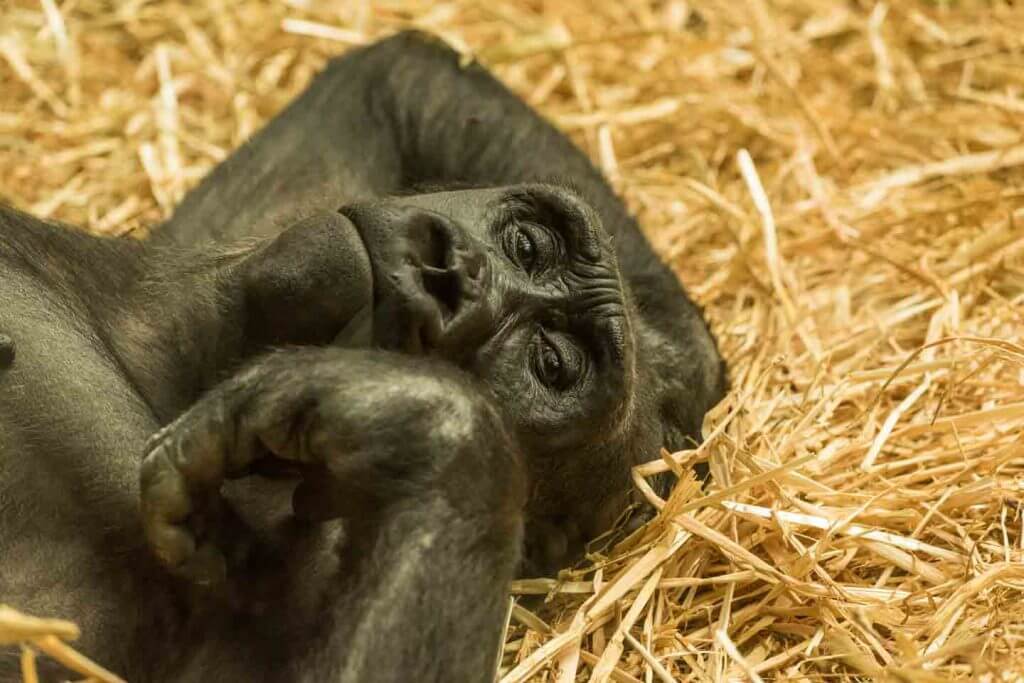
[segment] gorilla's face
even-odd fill
[[[374,284],[373,344],[380,348],[446,359],[478,377],[495,399],[527,453],[533,488],[528,511],[529,536],[542,565],[561,561],[578,550],[584,537],[600,532],[620,510],[629,487],[627,455],[607,452],[626,437],[635,446],[658,448],[661,434],[637,435],[632,424],[636,348],[630,310],[613,250],[595,212],[571,191],[549,185],[519,185],[510,187],[431,193],[342,208],[360,233],[372,264]]]

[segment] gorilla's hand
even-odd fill
[[[256,460],[274,456],[300,465],[304,478],[292,497],[295,513],[307,519],[348,518],[353,543],[372,542],[374,528],[393,510],[440,497],[461,518],[497,529],[518,525],[525,496],[524,477],[518,451],[495,408],[474,387],[469,378],[450,366],[388,353],[327,348],[284,351],[271,354],[215,388],[180,418],[151,438],[141,470],[141,507],[146,537],[161,561],[176,573],[203,584],[218,583],[225,575],[225,563],[205,512],[218,497],[224,478],[244,476]]]
[[[369,346],[373,298],[373,276],[369,257],[356,228],[347,218],[336,212],[320,212],[290,227],[246,260],[243,281],[246,316],[246,337],[266,346],[283,345],[320,345],[335,341],[340,345],[353,348]]]

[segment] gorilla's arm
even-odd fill
[[[246,360],[275,346],[335,344],[348,347],[368,347],[367,330],[359,327],[372,302],[372,280],[370,260],[350,220],[335,211],[309,215],[273,238],[252,240],[225,247],[144,248],[130,266],[138,275],[122,286],[116,297],[96,298],[95,314],[110,331],[105,335],[117,358],[161,425],[166,424]],[[115,242],[101,241],[101,245],[117,246]]]
[[[320,639],[304,634],[304,655],[293,663],[295,680],[378,681],[492,681],[504,606],[503,595],[518,560],[525,488],[519,455],[496,409],[475,389],[472,379],[447,365],[401,355],[331,348],[282,351],[266,356],[212,391],[151,441],[141,474],[143,521],[149,541],[166,565],[200,583],[221,584],[226,558],[237,554],[204,536],[204,511],[212,509],[225,478],[243,476],[260,458],[275,457],[304,467],[304,480],[292,497],[296,514],[315,521],[344,516],[349,536],[341,566],[335,573],[311,566],[304,569],[306,582],[334,582],[338,600],[326,605]]]

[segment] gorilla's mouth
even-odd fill
[[[347,346],[374,347],[419,356],[431,354],[439,346],[445,326],[455,314],[458,293],[453,292],[457,285],[449,274],[450,245],[439,239],[424,239],[423,234],[431,237],[434,231],[416,231],[419,225],[409,220],[409,208],[399,211],[392,207],[355,204],[342,207],[339,211],[355,228],[367,256],[372,278],[372,293],[368,306],[360,311],[343,330]],[[412,214],[414,219],[427,213]]]
[[[376,276],[373,259],[359,225],[342,209],[338,213],[346,219],[352,229],[344,231],[345,251],[351,256],[349,284],[343,295],[356,298],[358,307],[354,307],[355,311],[333,340],[332,345],[348,348],[370,348],[373,342],[373,318],[374,304],[377,297],[376,286]]]
[[[381,216],[363,206],[357,204],[343,206],[338,211],[354,228],[353,232],[360,242],[361,252],[365,253],[370,276],[371,290],[367,303],[350,321],[338,336],[337,345],[352,348],[392,348],[385,340],[394,335],[391,317],[385,309],[393,308],[394,302],[393,281],[396,275],[393,271],[393,233]]]

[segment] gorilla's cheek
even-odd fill
[[[482,381],[492,396],[502,405],[506,416],[516,418],[527,413],[529,403],[537,399],[540,387],[535,381],[531,381],[527,359],[529,328],[515,317],[497,323],[489,338],[469,355],[462,368]]]
[[[620,459],[622,450],[597,452],[591,449],[581,448],[543,454],[541,458],[534,452],[528,461],[530,483],[530,502],[527,513],[527,538],[525,571],[541,575],[549,575],[577,560],[584,554],[586,544],[610,530],[627,509],[633,498],[627,468]]]

